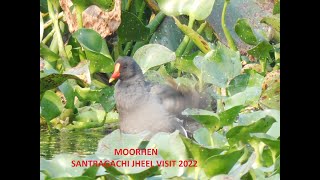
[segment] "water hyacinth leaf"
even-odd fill
[[[270,128],[275,121],[276,123],[276,121],[273,117],[269,116],[265,116],[267,117],[263,118],[256,122],[246,126],[238,126],[234,127],[227,132],[226,136],[230,145],[232,145],[238,142],[246,143],[251,139],[250,134],[251,133],[266,133]]]
[[[280,32],[280,18],[277,16],[270,16],[268,17],[264,17],[261,21],[261,23],[264,23],[270,26],[276,30],[276,31]]]
[[[108,47],[104,39],[102,39],[100,35],[95,31],[91,29],[87,29],[84,28],[77,30],[72,36],[76,39],[85,50],[85,54],[86,54],[88,60],[90,60],[90,70],[91,74],[95,72],[109,72],[113,71],[114,63],[112,58],[109,52]]]
[[[52,51],[45,45],[42,43],[40,43],[40,57],[41,57],[47,61],[52,67],[55,67],[56,63],[56,62],[60,57],[59,55]]]
[[[185,1],[177,0],[157,0],[159,7],[166,15],[171,16],[176,16],[184,14],[185,15],[192,17],[197,20],[203,20],[209,16],[212,10],[215,0],[205,1],[207,0],[189,0]]]
[[[66,101],[65,108],[70,109],[74,108],[74,96],[75,98],[74,87],[75,83],[69,80],[68,80],[59,86],[59,90],[63,93],[65,98],[66,98]]]
[[[57,87],[67,80],[69,79],[73,79],[76,80],[77,84],[78,84],[83,87],[85,87],[87,84],[81,80],[81,79],[74,75],[66,74],[51,74],[42,78],[40,78],[40,94],[44,93],[47,90],[49,90]]]
[[[75,118],[77,122],[94,122],[103,123],[104,119],[105,119],[106,113],[104,110],[95,108],[88,106],[86,106],[80,109],[78,114]]]
[[[280,110],[280,70],[275,70],[267,74],[265,78],[262,87],[262,91],[263,89],[259,102],[260,106],[265,109],[267,108]]]
[[[195,66],[202,72],[203,80],[208,83],[224,88],[227,86],[228,81],[232,79],[236,76],[240,74],[242,65],[241,66],[240,58],[240,54],[238,51],[234,51],[228,48],[219,42],[215,50],[213,50],[208,53],[203,57],[199,56],[195,57],[194,62]]]
[[[235,31],[240,38],[241,40],[250,45],[257,45],[258,41],[254,33],[254,32],[250,26],[249,21],[246,19],[238,19],[238,20],[235,26]]]
[[[222,135],[217,132],[212,133],[206,128],[199,128],[194,132],[193,136],[196,141],[196,142],[205,147],[216,148],[223,148],[226,146],[227,142],[227,141],[226,137]]]
[[[87,169],[85,171],[82,175],[82,176],[86,176],[92,178],[96,178],[96,175],[98,171],[99,167],[97,166],[92,166]]]
[[[260,60],[264,60],[271,59],[269,52],[273,50],[273,46],[268,43],[269,42],[263,41],[258,44],[258,45],[247,51],[248,53],[249,54],[259,59]]]
[[[168,133],[160,132],[154,135],[150,140],[146,148],[157,148],[160,157],[165,160],[176,160],[176,162],[179,162],[179,160],[186,160],[188,157],[186,148],[179,134],[179,131],[175,131],[175,132],[170,134]],[[187,169],[184,167],[175,166],[173,167],[163,167],[161,170],[162,178],[171,178],[177,176],[181,176],[184,172]]]
[[[253,70],[249,70],[248,69],[247,74],[243,74],[238,76],[231,80],[227,88],[228,93],[230,96],[226,99],[225,104],[225,109],[229,109],[235,106],[242,105],[246,106],[251,104],[256,105],[255,103],[257,102],[260,96],[262,91],[262,87],[263,79],[264,77]]]
[[[276,14],[280,14],[280,1],[276,2],[274,5],[273,12],[274,16]]]
[[[210,177],[221,174],[227,174],[237,162],[244,153],[244,152],[243,148],[242,150],[234,151],[233,152],[221,155],[217,155],[209,158],[210,159],[207,159],[204,165],[204,171],[206,174],[206,175]]]
[[[180,22],[177,18],[173,17],[177,26],[178,26],[183,33],[191,39],[200,50],[204,53],[208,53],[211,49],[208,42],[200,35],[195,31],[191,28],[186,25],[180,23]]]
[[[115,130],[111,133],[107,135],[102,139],[99,141],[98,148],[95,154],[101,159],[117,159],[122,157],[114,154],[114,150],[117,149],[129,149],[133,148],[134,149],[138,148],[141,143],[149,133],[147,132],[143,132],[136,134],[129,134],[121,133],[119,129]]]
[[[217,148],[210,149],[202,146],[196,143],[190,139],[186,138],[181,136],[182,139],[185,145],[190,153],[192,158],[195,160],[197,160],[197,167],[203,168],[203,166],[206,160],[210,157],[216,155],[218,155],[223,151],[225,150]]]
[[[212,132],[213,132],[219,128],[220,126],[220,119],[218,115],[210,111],[203,110],[199,109],[190,109],[188,108],[181,113],[182,115],[191,116],[197,121],[203,125],[203,126],[207,128]]]
[[[150,32],[150,29],[144,25],[142,21],[134,14],[130,12],[124,11],[122,11],[121,18],[121,23],[117,31],[118,33],[119,39],[121,43],[123,43],[131,41],[142,41],[147,40],[148,37]]]
[[[65,71],[64,74],[68,74],[75,75],[84,81],[85,83],[90,84],[91,84],[91,77],[89,69],[89,62],[86,60],[82,60],[81,62],[76,65],[76,66]]]
[[[51,180],[95,180],[95,178],[93,178],[85,176],[80,176],[78,177],[68,177],[54,178],[49,179]]]
[[[133,56],[133,57],[139,65],[141,68],[143,73],[144,73],[149,69],[153,67],[161,65],[172,61],[176,59],[175,53],[173,52],[169,49],[164,46],[157,44],[147,44],[149,45],[145,45],[138,49]]]
[[[268,146],[269,146],[269,147],[274,155],[274,157],[277,157],[280,153],[280,140],[277,139],[267,134],[263,133],[250,133],[250,137],[251,137],[257,140],[257,141],[261,141]]]
[[[251,169],[256,159],[256,154],[253,152],[247,161],[247,162],[241,165],[235,169],[232,169],[229,173],[229,174],[232,178],[239,179]]]
[[[236,119],[236,118],[239,114],[239,113],[243,107],[242,105],[238,105],[240,106],[235,106],[227,110],[220,113],[219,112],[220,121],[220,125],[221,127],[224,126],[232,125],[233,123]]]
[[[61,101],[61,98],[52,91],[49,90],[44,93],[42,98],[40,101],[41,112],[41,116],[47,121],[49,121],[56,117],[60,115],[63,109],[63,105]]]
[[[108,87],[104,88],[100,91],[99,98],[98,102],[102,105],[105,111],[108,112],[112,110],[114,108],[115,104],[114,93],[114,89],[111,87]]]
[[[160,25],[157,29],[153,34],[150,39],[149,43],[156,44],[160,44],[164,46],[173,51],[175,51],[178,47],[182,40],[184,35],[176,25],[172,17],[170,17],[166,16]]]
[[[71,166],[74,165],[70,162],[75,162],[80,161],[83,159],[78,156],[71,154],[58,154],[51,160],[46,160],[42,158],[40,160],[40,171],[47,171],[51,178],[66,177],[74,177],[81,176],[84,171],[86,167],[77,166],[73,167]]]
[[[82,88],[78,86],[76,86],[75,89],[75,93],[79,100],[82,101],[98,101],[98,100],[100,96],[100,90],[92,90],[89,88]]]
[[[198,53],[195,54],[187,56],[179,57],[178,57],[175,62],[175,67],[180,70],[186,72],[194,74],[199,78],[201,75],[201,73],[199,69],[194,65],[193,60],[194,58]]]

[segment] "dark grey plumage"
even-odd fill
[[[144,76],[138,64],[130,57],[121,57],[115,62],[120,64],[119,70],[120,74],[119,79],[115,86],[115,96],[117,109],[119,113],[120,125],[120,130],[125,133],[138,133],[147,130],[151,132],[149,137],[158,132],[173,132],[178,129],[183,134],[187,134],[183,127],[185,124],[178,118],[182,118],[181,113],[185,108],[200,108],[202,103],[200,95],[194,91],[186,89],[178,89],[172,81],[171,86],[167,85],[158,85],[152,84],[145,80]]]

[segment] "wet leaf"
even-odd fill
[[[246,19],[238,19],[238,20],[235,26],[235,31],[240,38],[241,40],[250,45],[255,45],[259,42],[258,41],[254,33],[254,32],[250,26],[249,21]]]
[[[204,0],[189,0],[185,1],[177,0],[157,0],[159,7],[166,15],[171,16],[176,16],[184,14],[184,15],[188,15],[196,19],[197,20],[203,20],[209,16],[212,10],[215,1],[213,0],[208,1]]]
[[[46,121],[49,121],[54,118],[60,115],[63,109],[63,105],[61,101],[61,98],[52,91],[49,90],[45,92],[40,102],[41,112],[41,116],[45,118]]]
[[[204,165],[204,170],[207,176],[211,177],[220,174],[227,174],[232,168],[244,153],[244,149],[240,150],[225,154],[221,155],[217,155],[207,159]]]
[[[250,136],[254,139],[258,141],[262,141],[265,144],[270,148],[272,152],[274,157],[278,157],[276,156],[280,155],[280,140],[277,139],[271,136],[264,133],[250,133]]]
[[[238,142],[247,143],[251,139],[250,134],[251,133],[266,133],[270,128],[275,121],[276,123],[276,121],[273,117],[269,116],[265,116],[267,117],[263,118],[256,122],[246,126],[238,126],[234,127],[227,132],[226,136],[230,145],[232,145]]]
[[[161,65],[167,63],[176,59],[175,53],[163,46],[158,44],[147,44],[149,45],[145,45],[138,49],[133,56],[133,57],[139,65],[141,68],[143,73],[144,73],[149,69],[153,67]]]
[[[121,19],[121,23],[117,31],[118,33],[119,39],[121,43],[123,43],[131,41],[143,41],[148,39],[150,31],[150,29],[144,25],[142,21],[134,14],[130,12],[124,11],[122,11]]]
[[[210,111],[203,110],[199,109],[190,109],[188,108],[182,112],[182,115],[190,116],[200,123],[205,127],[209,129],[212,133],[220,127],[220,119],[218,115]]]
[[[207,147],[216,148],[221,148],[225,147],[227,143],[227,139],[222,135],[217,132],[212,133],[211,134],[207,128],[199,128],[194,132],[193,136],[196,141],[203,146]]]
[[[238,105],[240,106],[235,106],[227,110],[220,113],[219,112],[220,121],[220,125],[221,127],[224,126],[232,125],[236,119],[236,118],[239,114],[239,113],[243,107],[242,105]]]

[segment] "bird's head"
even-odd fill
[[[109,83],[117,79],[123,80],[127,80],[138,76],[143,76],[141,68],[139,66],[133,58],[127,56],[123,56],[118,58],[115,63],[114,71],[110,79],[109,78]]]

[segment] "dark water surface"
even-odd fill
[[[40,131],[40,157],[47,159],[52,159],[56,154],[65,153],[75,153],[81,156],[85,156],[87,155],[94,154],[97,148],[99,140],[103,138],[107,134],[111,131],[101,130],[84,130],[82,131],[71,131],[65,132],[51,133],[48,131]]]

